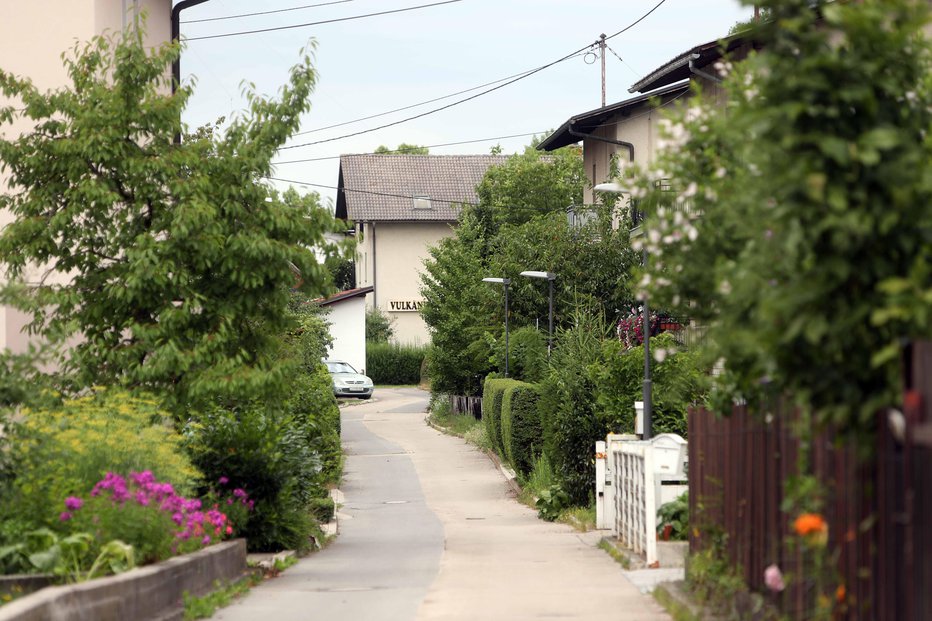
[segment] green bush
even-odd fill
[[[320,486],[338,483],[342,468],[342,458],[340,413],[333,392],[331,376],[324,365],[318,361],[312,373],[300,373],[293,381],[291,396],[287,404],[288,410],[300,424],[310,446],[319,457],[321,470],[315,481]]]
[[[505,390],[502,403],[501,417],[502,440],[506,457],[517,472],[524,476],[529,475],[542,448],[542,432],[538,407],[540,392],[537,386],[521,382],[512,385]]]
[[[256,505],[244,533],[251,551],[268,551],[285,549],[306,550],[313,523],[309,510],[310,502],[319,494],[318,475],[320,471],[320,462],[308,439],[312,434],[307,422],[300,420],[293,414],[255,404],[230,409],[216,408],[205,413],[193,415],[185,428],[186,445],[194,463],[200,467],[210,482],[227,477],[231,486],[245,489]]]
[[[672,433],[687,437],[687,409],[692,404],[703,401],[706,394],[707,376],[699,353],[694,351],[679,351],[671,333],[665,333],[650,339],[651,350],[654,355],[651,366],[653,384],[652,401],[652,429],[654,434]],[[599,421],[605,432],[634,433],[634,402],[643,399],[643,378],[644,348],[640,346],[625,350],[623,344],[612,338],[604,343],[600,361],[590,366],[588,371],[591,381],[599,387],[595,397]]]
[[[598,388],[586,372],[589,367],[600,360],[602,344],[609,332],[601,315],[578,310],[574,312],[573,328],[560,332],[551,359],[550,372],[540,385],[541,396],[538,402],[544,441],[544,448],[552,464],[560,486],[570,497],[572,504],[588,506],[595,476],[594,443],[605,436],[606,429],[600,425],[594,409],[594,396]]]
[[[537,329],[532,326],[527,326],[510,331],[508,348],[509,352],[509,376],[513,379],[534,383],[542,380],[547,371],[547,348],[546,337]],[[504,338],[500,338],[496,344],[495,355],[496,363],[499,369],[504,369],[505,345]]]
[[[421,370],[427,351],[425,346],[402,345],[383,343],[367,342],[366,349],[366,374],[377,384],[392,385],[419,384],[421,377]]]
[[[367,342],[374,343],[387,343],[394,335],[394,327],[395,319],[390,317],[377,308],[373,308],[366,309],[365,322],[365,337]]]
[[[502,407],[505,390],[519,382],[515,380],[493,377],[489,376],[486,380],[484,385],[482,407],[482,415],[490,442],[496,453],[506,459],[502,435],[501,419]]]
[[[110,388],[46,409],[23,410],[22,422],[12,432],[15,436],[11,446],[14,479],[11,495],[0,500],[0,519],[20,518],[37,526],[56,526],[63,499],[73,495],[86,495],[107,472],[117,472],[126,475],[133,471],[152,471],[160,481],[170,482],[180,494],[194,489],[202,476],[182,450],[182,438],[175,430],[170,417],[149,396],[135,396],[123,390]]]

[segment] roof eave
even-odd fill
[[[598,122],[592,127],[581,127],[574,129],[574,125],[602,116],[609,117],[623,113],[628,109],[649,102],[651,98],[657,97],[661,98],[670,95],[678,95],[689,88],[689,84],[675,84],[659,91],[641,95],[607,106],[575,115],[569,119],[537,146],[537,150],[550,151],[582,141],[585,138],[573,134],[590,134],[602,124]]]

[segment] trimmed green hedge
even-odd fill
[[[370,377],[375,384],[392,385],[419,384],[421,379],[421,370],[427,350],[426,346],[401,345],[386,343],[378,343],[369,341],[366,346],[366,375]]]
[[[502,435],[501,420],[502,406],[505,390],[519,383],[515,380],[503,378],[497,378],[487,377],[483,389],[482,415],[491,445],[500,456],[505,457]]]
[[[535,459],[540,455],[542,447],[542,426],[537,404],[540,396],[539,386],[522,382],[517,382],[505,389],[501,411],[501,421],[502,439],[506,457],[516,471],[525,476],[529,475],[533,469]]]

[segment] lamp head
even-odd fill
[[[555,280],[557,274],[543,271],[524,271],[519,274],[522,276],[532,278],[536,278],[550,280]]]
[[[598,184],[593,187],[594,191],[622,194],[623,193],[630,193],[630,189],[621,185],[616,182],[607,182],[605,183]]]
[[[499,284],[508,285],[511,283],[510,279],[504,278],[498,278],[488,277],[481,280],[484,282],[495,283]]]

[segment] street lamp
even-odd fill
[[[505,377],[509,377],[509,342],[508,291],[510,283],[510,279],[504,278],[496,278],[488,277],[481,280],[486,282],[502,284],[504,289],[504,305],[505,309],[504,313],[505,331],[505,369],[504,371]]]
[[[549,286],[549,311],[548,334],[548,358],[550,357],[552,349],[553,331],[554,281],[557,275],[551,272],[537,271],[524,271],[519,274],[525,277],[543,279],[548,280]]]
[[[642,331],[644,347],[644,375],[642,396],[643,402],[643,439],[650,439],[652,435],[652,387],[650,361],[650,348],[649,344],[650,328],[650,323],[648,297],[645,293],[642,303]],[[630,193],[628,189],[615,182],[596,184],[592,190],[619,194]],[[642,263],[646,268],[648,261],[648,255],[645,243],[642,253]]]

